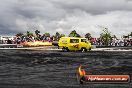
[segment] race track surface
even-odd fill
[[[132,83],[120,84],[87,84],[81,85],[77,82],[76,75],[77,69],[80,64],[86,69],[87,74],[127,74],[132,75],[132,51],[121,51],[123,52],[117,51],[92,51],[83,53],[81,52],[68,52],[54,51],[50,51],[40,50],[42,51],[36,50],[0,50],[0,88],[132,88]]]

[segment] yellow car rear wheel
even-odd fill
[[[64,47],[61,49],[65,52],[68,52],[69,51],[68,47]]]

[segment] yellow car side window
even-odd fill
[[[70,39],[70,43],[79,43],[79,39]]]

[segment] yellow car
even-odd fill
[[[60,38],[60,39],[58,43],[58,48],[63,50],[64,51],[78,51],[79,50],[83,52],[85,51],[86,53],[87,50],[91,50],[91,43],[89,41],[88,42],[86,38],[82,38],[72,37],[64,37]]]

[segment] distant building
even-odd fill
[[[0,43],[3,44],[7,43],[7,40],[13,40],[17,37],[15,36],[0,36]]]
[[[0,36],[0,40],[9,40],[7,39],[12,40],[15,38],[16,38],[16,36]]]

